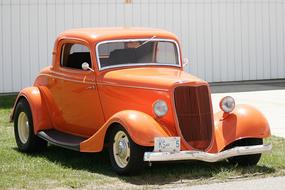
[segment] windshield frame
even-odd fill
[[[99,71],[100,71],[113,68],[126,67],[145,66],[168,66],[177,67],[181,68],[181,61],[180,48],[177,42],[177,41],[171,39],[161,38],[152,38],[154,39],[148,38],[135,38],[131,39],[125,39],[109,40],[105,40],[97,43],[95,48],[96,52],[96,58],[97,64]],[[125,64],[121,64],[110,66],[105,67],[101,67],[99,56],[99,46],[103,44],[117,42],[133,42],[135,41],[147,41],[151,42],[153,41],[172,42],[176,46],[178,63],[177,65],[175,64],[169,64],[157,63],[153,64],[147,63],[143,63]]]

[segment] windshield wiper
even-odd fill
[[[154,39],[156,36],[155,35],[153,36],[149,39],[143,42],[143,43],[136,47],[134,48],[138,48],[144,45]]]

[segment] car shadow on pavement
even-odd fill
[[[99,153],[83,153],[65,149],[51,145],[45,152],[37,153],[36,156],[45,158],[50,161],[65,167],[71,168],[75,170],[84,170],[93,173],[95,173],[112,177],[117,177],[123,181],[136,185],[161,185],[193,180],[207,180],[215,178],[218,174],[222,179],[224,174],[228,178],[227,172],[232,171],[232,173],[243,177],[261,175],[267,174],[276,172],[274,168],[263,166],[259,166],[243,168],[231,165],[224,161],[216,163],[209,163],[197,161],[177,162],[158,163],[154,164],[150,167],[146,166],[145,170],[137,175],[127,176],[119,176],[112,170],[107,149]]]

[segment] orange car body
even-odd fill
[[[269,124],[264,116],[257,110],[247,105],[237,105],[233,112],[226,114],[222,111],[217,113],[213,113],[210,92],[208,83],[184,71],[182,65],[181,52],[179,48],[179,65],[175,67],[171,66],[159,66],[143,65],[132,67],[122,67],[99,70],[97,56],[96,45],[103,41],[123,39],[141,39],[154,37],[162,39],[168,39],[177,43],[179,47],[179,39],[173,34],[164,30],[137,28],[103,28],[101,29],[75,29],[61,33],[55,41],[53,52],[52,65],[43,69],[36,78],[33,87],[24,88],[19,94],[16,103],[21,97],[25,97],[30,105],[33,116],[34,132],[36,134],[43,130],[51,129],[86,138],[80,145],[80,152],[100,152],[103,148],[107,132],[114,124],[118,123],[125,128],[134,142],[140,146],[154,147],[154,137],[170,137],[177,136],[181,137],[181,150],[193,150],[201,148],[206,152],[215,153],[222,151],[226,146],[235,141],[244,138],[265,138],[270,136]],[[174,98],[174,92],[177,87],[182,86],[198,87],[202,85],[208,88],[208,105],[210,109],[208,119],[211,124],[209,143],[202,147],[203,142],[190,142],[184,139],[183,131],[180,126]],[[64,68],[60,66],[60,54],[62,45],[66,43],[77,43],[87,46],[90,50],[93,72]],[[166,115],[158,118],[153,111],[153,104],[157,99],[166,101],[169,109]],[[190,126],[194,128],[200,126]]]

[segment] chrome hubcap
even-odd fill
[[[120,131],[116,133],[114,140],[113,149],[114,157],[116,162],[119,167],[124,168],[126,167],[129,161],[130,155],[130,149],[128,136],[122,131]]]
[[[18,121],[18,132],[19,138],[21,142],[21,143],[25,144],[28,140],[29,134],[29,122],[27,116],[24,112],[22,112],[19,114]]]

